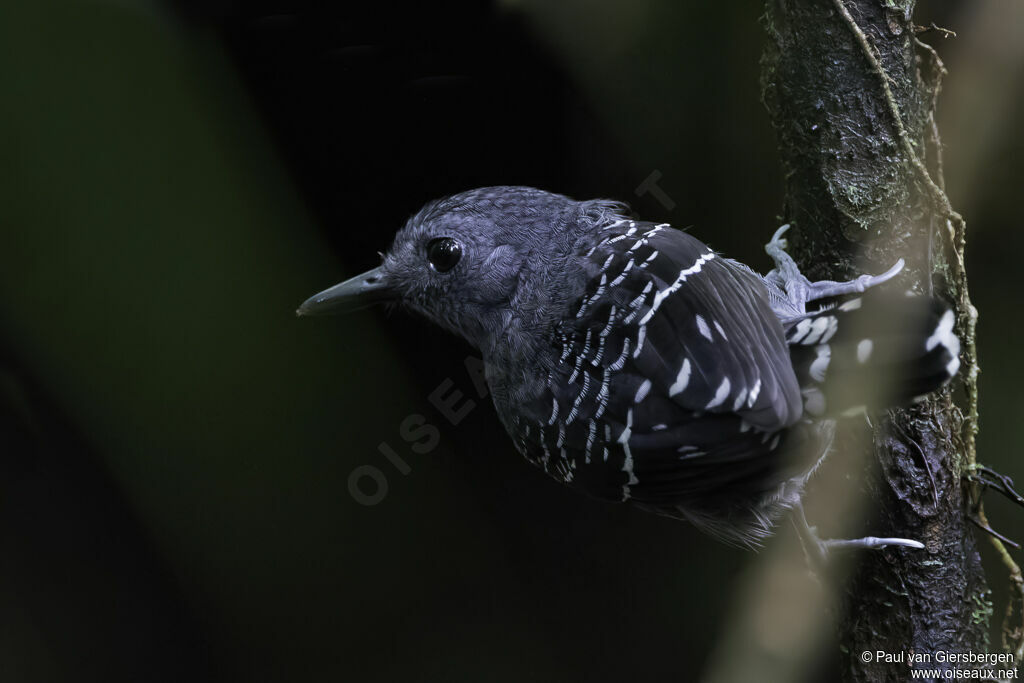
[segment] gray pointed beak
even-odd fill
[[[361,309],[376,303],[395,299],[396,295],[388,285],[382,267],[377,267],[318,293],[303,302],[296,312],[297,316],[308,316],[346,313]]]

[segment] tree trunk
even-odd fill
[[[915,0],[766,0],[765,26],[770,40],[763,58],[762,93],[776,131],[786,179],[785,219],[792,224],[790,248],[810,279],[847,279],[864,272],[883,272],[900,256],[908,260],[901,284],[946,299],[956,307],[964,351],[960,377],[954,386],[912,409],[892,411],[886,420],[876,421],[873,455],[864,474],[864,494],[878,514],[872,534],[917,539],[926,544],[925,552],[862,552],[845,591],[839,624],[846,679],[857,681],[906,680],[906,668],[862,656],[862,652],[987,652],[991,604],[965,501],[972,492],[965,478],[973,464],[976,423],[976,365],[973,344],[975,312],[968,299],[963,263],[964,221],[951,208],[942,188],[941,147],[932,116],[943,66],[934,51],[917,41],[911,15]]]

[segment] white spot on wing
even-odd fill
[[[728,397],[730,389],[730,382],[728,377],[726,377],[719,386],[714,397],[712,399],[705,407],[705,409],[711,409],[723,404]]]
[[[733,412],[738,411],[744,404],[746,400],[747,395],[747,391],[746,387],[743,387],[737,396],[733,406]]]
[[[646,334],[646,328],[642,323],[638,330],[637,343],[636,348],[633,354],[633,357],[636,358],[640,355],[645,340]]]
[[[649,379],[645,379],[638,389],[635,396],[634,401],[636,403],[641,403],[648,394],[651,388],[651,382]]]
[[[813,322],[808,318],[805,318],[798,323],[792,335],[789,340],[790,343],[799,343],[810,330]]]
[[[675,381],[671,386],[669,390],[669,396],[672,397],[680,393],[685,390],[689,382],[691,370],[690,362],[688,358],[685,358]]]
[[[833,316],[829,316],[828,321],[828,325],[825,331],[821,337],[818,343],[826,343],[831,339],[838,329],[838,319]]]
[[[700,333],[703,336],[709,341],[713,341],[713,338],[710,329],[708,325],[702,316],[698,314],[695,316],[697,325]]]
[[[758,379],[751,390],[747,401],[748,407],[752,407],[756,401],[760,391],[761,387],[761,383],[760,379]]]

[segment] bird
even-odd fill
[[[765,247],[775,266],[766,276],[719,253],[687,232],[633,217],[626,203],[601,199],[580,201],[531,187],[497,186],[470,190],[428,203],[401,228],[380,266],[313,295],[296,310],[300,316],[345,312],[382,302],[399,305],[462,337],[480,352],[497,416],[524,458],[560,482],[602,500],[625,503],[689,522],[727,544],[753,548],[762,545],[786,510],[797,508],[809,534],[800,503],[807,480],[829,449],[831,428],[841,416],[912,402],[943,386],[959,371],[959,345],[952,308],[934,297],[892,294],[880,286],[902,271],[902,258],[886,272],[842,282],[808,280],[787,252],[784,224]],[[858,547],[923,546],[912,539],[866,537],[834,542]],[[885,388],[858,379],[867,376],[886,377]]]

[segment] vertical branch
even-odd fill
[[[845,279],[865,271],[880,272],[901,255],[909,264],[903,285],[944,297],[956,306],[964,354],[959,384],[965,396],[961,409],[950,389],[911,409],[894,411],[875,430],[874,456],[865,476],[865,494],[878,511],[875,530],[878,534],[914,538],[927,544],[924,553],[883,552],[864,554],[847,588],[840,628],[847,672],[852,680],[889,680],[902,674],[891,664],[861,661],[862,651],[985,651],[991,604],[967,512],[970,496],[963,476],[974,467],[977,424],[977,366],[974,342],[976,311],[969,300],[964,262],[965,222],[950,204],[943,188],[939,138],[933,115],[942,66],[931,50],[936,77],[930,88],[919,73],[917,45],[911,18],[915,0],[766,0],[765,24],[770,40],[762,61],[763,97],[776,130],[786,178],[785,218],[795,225],[794,252],[813,279]],[[937,178],[927,169],[928,140],[933,145]]]

